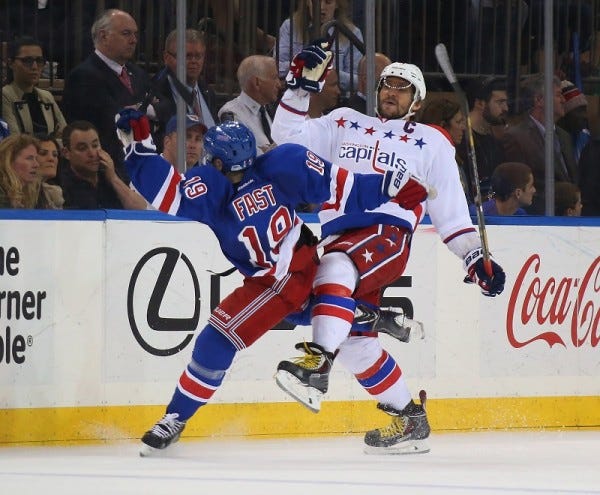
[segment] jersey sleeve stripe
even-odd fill
[[[307,112],[298,110],[286,104],[282,101],[280,101],[279,106],[279,107],[297,115],[304,116],[308,113]]]

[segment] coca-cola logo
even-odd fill
[[[538,340],[545,341],[551,347],[557,344],[567,347],[566,341],[570,341],[574,347],[581,347],[588,341],[592,348],[597,346],[600,340],[599,330],[600,322],[600,256],[593,261],[582,278],[545,276],[541,275],[541,259],[539,254],[534,254],[527,259],[517,276],[511,293],[507,311],[506,329],[509,342],[514,348],[520,348]],[[570,329],[570,339],[565,334],[566,328]]]

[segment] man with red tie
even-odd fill
[[[122,146],[116,137],[114,119],[119,110],[128,106],[139,106],[150,92],[150,79],[147,73],[132,62],[136,49],[138,37],[137,23],[130,14],[121,10],[111,9],[101,13],[94,23],[91,30],[95,51],[69,73],[66,79],[63,100],[64,109],[67,122],[78,120],[90,121],[97,128],[102,146],[114,160],[117,171],[122,178],[127,179],[124,167]]]

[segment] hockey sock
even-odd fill
[[[181,375],[176,389],[170,403],[167,407],[167,413],[179,413],[178,420],[185,421],[195,414],[198,408],[206,404],[221,384],[226,372],[233,360],[236,350],[229,340],[222,335],[213,327],[209,323],[196,338],[191,361]]]
[[[356,303],[350,296],[350,291],[344,287],[339,286],[341,290],[337,291],[331,291],[332,283],[325,286],[321,286],[316,289],[317,293],[312,313],[312,319],[313,333],[315,342],[321,345],[329,352],[335,352],[342,341],[347,337],[353,322]],[[321,290],[329,292],[321,294]]]
[[[411,401],[411,396],[404,379],[400,368],[392,356],[388,354],[384,349],[380,357],[371,367],[361,373],[355,375],[358,381],[368,393],[376,398],[379,402],[390,405],[399,410],[403,409]]]

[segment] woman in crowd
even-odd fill
[[[51,92],[37,88],[45,62],[41,45],[34,38],[24,37],[14,41],[9,45],[8,64],[11,77],[8,84],[2,88],[2,117],[7,123],[11,133],[43,134],[52,134],[58,136],[66,125],[65,119]]]
[[[363,41],[362,33],[358,27],[353,24],[348,15],[348,0],[320,0],[321,10],[318,20],[312,14],[312,0],[299,0],[295,11],[291,18],[287,18],[281,25],[279,31],[275,56],[279,59],[279,77],[285,77],[289,68],[290,60],[317,36],[313,35],[314,22],[319,22],[319,26],[323,26],[334,20],[346,26],[359,40]],[[333,42],[332,50],[334,54],[333,64],[338,72],[341,90],[344,94],[357,89],[358,80],[358,64],[362,53],[339,31]],[[330,37],[333,33],[334,29],[332,26],[327,32],[320,35]]]
[[[462,143],[465,135],[466,125],[466,119],[458,103],[447,98],[437,98],[426,102],[417,117],[418,122],[436,127],[444,133],[456,148]],[[469,203],[473,203],[473,196],[470,192],[470,188],[467,180],[467,176],[463,167],[465,166],[459,156],[455,154],[461,182],[466,196]]]
[[[50,135],[38,136],[39,140],[37,160],[39,164],[39,175],[41,179],[41,189],[40,194],[45,196],[47,204],[47,208],[54,209],[62,209],[64,202],[62,188],[56,183],[60,153],[60,144]]]

